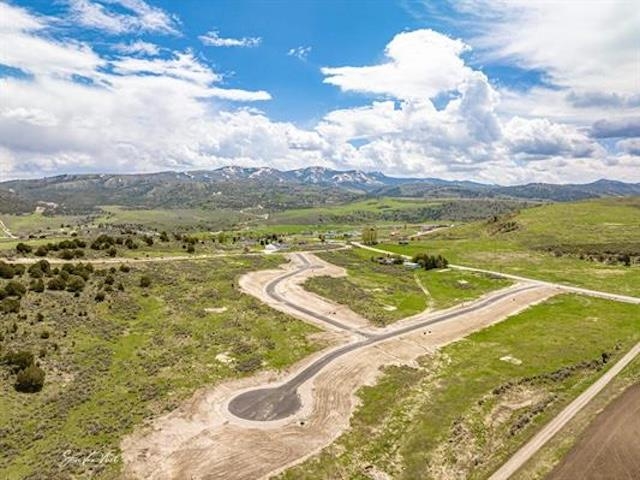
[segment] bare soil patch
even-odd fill
[[[575,479],[594,480],[614,479],[619,480],[634,480],[640,477],[640,384],[635,384],[626,391],[603,410],[582,434],[577,443],[559,465],[552,471],[546,480],[571,480]]]

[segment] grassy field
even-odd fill
[[[377,472],[383,472],[397,479],[433,478],[484,478],[497,467],[543,424],[556,414],[640,339],[640,317],[637,306],[572,295],[562,295],[448,346],[433,356],[421,358],[419,368],[389,367],[375,386],[361,388],[358,394],[363,401],[351,420],[351,428],[333,444],[305,462],[280,476],[285,479],[367,479]],[[611,355],[606,364],[601,361],[605,352]]]
[[[437,201],[427,201],[416,199],[380,198],[359,201],[332,206],[301,209],[294,209],[272,215],[269,222],[275,224],[288,224],[323,223],[327,219],[334,218],[342,218],[346,219],[350,217],[353,223],[360,223],[365,222],[369,219],[377,217],[380,212],[396,210],[413,210],[431,206],[436,206],[441,203]]]
[[[32,213],[24,215],[17,215],[1,214],[0,218],[13,235],[18,236],[24,236],[38,232],[43,232],[47,233],[59,231],[63,225],[68,225],[75,226],[83,222],[86,217],[80,216],[61,215],[51,216],[46,216],[39,213]]]
[[[293,209],[282,212],[276,212],[268,218],[268,224],[343,224],[360,225],[370,223],[389,223],[393,222],[397,224],[428,222],[444,220],[454,221],[484,218],[496,214],[503,214],[521,208],[526,202],[498,199],[453,199],[449,198],[433,199],[384,197],[369,199],[331,206],[302,209]]]
[[[562,283],[631,295],[640,295],[640,264],[636,263],[628,267],[619,263],[613,265],[582,259],[577,255],[556,256],[550,251],[557,247],[569,249],[587,245],[591,248],[603,248],[640,249],[640,198],[625,198],[550,205],[524,210],[506,221],[515,222],[514,231],[496,232],[496,225],[485,221],[463,225],[433,234],[409,245],[382,243],[379,248],[410,255],[423,251],[442,254],[453,263],[501,271]]]
[[[381,265],[371,260],[372,252],[355,249],[317,254],[322,258],[347,269],[349,276],[345,278],[319,277],[310,278],[305,284],[305,288],[327,298],[346,305],[375,324],[383,326],[426,309],[442,309],[470,299],[476,298],[489,291],[507,286],[511,282],[481,274],[451,270],[440,271],[410,270],[401,265]]]
[[[22,215],[1,215],[0,219],[15,236],[27,236],[31,234],[49,234],[62,233],[62,226],[70,225],[72,228],[95,229],[99,226],[107,227],[111,225],[134,225],[141,228],[173,231],[177,230],[202,231],[229,229],[244,222],[254,221],[257,216],[228,209],[200,209],[196,208],[184,209],[135,209],[116,206],[102,206],[99,213],[82,216],[59,215],[47,216],[37,213]]]
[[[30,349],[47,374],[44,391],[24,395],[14,391],[15,375],[0,364],[0,472],[6,478],[116,478],[120,464],[107,464],[92,472],[82,465],[61,469],[60,462],[65,450],[81,456],[94,450],[118,452],[120,438],[148,419],[174,408],[198,389],[263,368],[281,369],[323,347],[308,336],[316,330],[239,293],[233,286],[241,272],[275,267],[282,257],[243,256],[203,261],[137,265],[130,273],[98,271],[77,298],[69,292],[26,293],[20,313],[0,314],[0,357],[10,350]],[[639,307],[568,295],[559,297],[447,347],[435,356],[421,359],[419,368],[389,367],[377,385],[360,390],[363,403],[352,420],[352,429],[322,453],[285,474],[284,478],[370,478],[372,469],[384,470],[394,478],[455,477],[483,478],[550,417],[602,372],[597,364],[579,364],[597,360],[605,350],[615,358],[640,337]],[[640,199],[624,198],[542,206],[492,220],[471,223],[444,230],[405,245],[383,241],[381,248],[408,254],[443,254],[451,262],[640,297],[640,263],[608,265],[561,252],[587,247],[637,248],[640,237]],[[119,236],[131,236],[115,225],[136,224],[148,229],[186,230],[206,243],[195,243],[195,254],[241,251],[242,245],[214,244],[210,232],[231,223],[228,231],[285,234],[293,249],[318,245],[319,232],[351,233],[355,235],[364,221],[392,217],[394,221],[375,221],[383,240],[399,229],[402,235],[419,229],[395,213],[424,214],[442,206],[440,201],[377,199],[320,209],[294,210],[262,218],[254,214],[230,216],[223,211],[187,210],[131,210],[108,206],[99,218],[24,216],[1,216],[9,229],[20,235],[41,231],[54,236],[62,224],[88,227],[87,241],[96,236],[100,222]],[[509,284],[505,281],[470,272],[409,270],[370,262],[372,252],[357,250],[319,254],[330,262],[346,267],[350,276],[340,279],[321,277],[309,280],[306,288],[346,305],[381,326],[428,308],[441,309]],[[182,239],[147,246],[138,234],[136,251],[118,245],[117,256],[128,257],[186,255]],[[109,275],[116,280],[104,303],[93,299]],[[2,240],[0,250],[14,254],[17,240]],[[86,249],[87,258],[107,258],[107,251]],[[29,240],[34,246],[68,237]],[[139,287],[143,274],[152,278],[149,289]],[[252,252],[263,249],[254,242]]]
[[[2,314],[0,355],[12,350],[31,350],[47,374],[43,391],[32,394],[17,393],[12,387],[16,377],[0,364],[0,468],[2,479],[69,478],[115,478],[121,463],[101,465],[97,470],[88,471],[96,465],[61,465],[67,451],[81,457],[95,450],[110,452],[117,458],[120,438],[147,419],[173,409],[200,387],[214,385],[226,379],[250,374],[259,369],[281,369],[325,346],[309,338],[315,328],[271,309],[236,289],[237,278],[242,272],[276,267],[282,257],[236,257],[221,260],[138,265],[129,272],[103,270],[95,272],[78,298],[67,292],[28,292],[22,300],[20,313]],[[94,300],[95,292],[107,282],[108,275],[113,278],[113,285],[102,304]],[[144,274],[151,278],[151,287],[142,288],[139,281]]]
[[[195,208],[185,209],[130,209],[117,206],[102,206],[101,208],[105,213],[96,217],[93,223],[114,224],[134,224],[161,230],[165,229],[172,230],[178,228],[186,228],[200,230],[216,230],[229,228],[237,222],[252,218],[254,216],[246,216],[239,212],[228,209],[199,209]]]
[[[640,238],[640,198],[636,197],[602,199],[571,203],[554,204],[522,210],[516,220],[523,225],[522,232],[516,238],[520,237],[521,241],[530,245],[556,243],[578,244],[620,242],[638,242]]]

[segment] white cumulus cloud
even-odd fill
[[[228,164],[290,168],[314,165],[381,170],[389,174],[428,176],[505,183],[536,181],[590,181],[604,176],[640,182],[640,159],[637,142],[638,115],[628,111],[612,116],[597,106],[577,106],[569,112],[589,111],[589,122],[580,113],[569,118],[562,112],[571,89],[538,89],[524,95],[496,87],[483,71],[467,62],[470,47],[463,41],[427,29],[400,33],[390,39],[381,62],[373,65],[324,67],[325,82],[343,91],[360,93],[360,106],[333,110],[306,128],[271,120],[265,113],[237,102],[269,101],[269,92],[229,88],[225,76],[192,50],[171,51],[139,40],[115,43],[109,55],[98,53],[90,44],[62,36],[48,22],[61,22],[0,2],[0,46],[0,63],[23,73],[0,77],[0,177],[5,178],[75,172],[119,172],[213,168]],[[162,25],[162,12],[139,0],[95,0],[90,5],[100,5],[103,13],[144,17],[148,25]],[[598,104],[604,101],[634,102],[633,93],[613,90],[617,96],[603,98],[591,93],[581,98],[576,88],[574,101]],[[596,139],[613,138],[619,141],[607,151]],[[216,34],[217,41],[243,39],[225,39]],[[112,11],[116,1],[121,8]]]
[[[385,48],[386,61],[377,65],[361,66],[325,67],[321,71],[325,76],[324,82],[336,86],[345,91],[385,95],[402,99],[410,99],[431,98],[442,92],[453,90],[471,74],[471,70],[464,62],[460,55],[470,47],[460,40],[451,38],[429,29],[398,33]]]

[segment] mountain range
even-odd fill
[[[608,196],[640,195],[640,183],[628,183],[603,179],[589,184],[558,184],[534,183],[512,186],[503,186],[464,181],[451,181],[434,178],[402,178],[388,176],[380,172],[365,172],[358,170],[339,171],[322,167],[314,167],[285,171],[269,168],[251,168],[236,166],[227,166],[218,169],[181,172],[172,171],[138,174],[71,174],[38,179],[4,181],[0,183],[0,213],[16,213],[32,211],[38,205],[68,213],[84,213],[92,211],[99,205],[119,205],[143,208],[182,208],[193,207],[216,208],[243,208],[259,206],[275,210],[337,203],[368,197],[491,198],[506,198],[551,201],[571,201]]]

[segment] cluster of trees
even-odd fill
[[[28,244],[20,242],[16,246],[16,252],[25,255],[33,253],[37,256],[44,257],[53,251],[57,252],[61,250],[60,257],[68,260],[84,256],[83,250],[86,246],[86,242],[77,238],[68,240],[63,240],[59,242],[50,242],[44,245],[41,245],[36,248]]]
[[[176,241],[183,241],[182,249],[184,249],[189,253],[195,253],[195,245],[201,241],[197,237],[179,233],[172,233]],[[168,242],[168,236],[165,231],[161,235],[161,240],[164,235]]]
[[[20,308],[20,299],[26,292],[26,288],[19,280],[13,280],[13,278],[22,276],[25,271],[25,267],[22,265],[13,265],[0,261],[0,278],[6,279],[10,280],[5,285],[0,287],[0,313],[8,314],[9,313],[18,313]]]
[[[277,243],[282,244],[284,241],[284,236],[280,234],[271,233],[269,234],[264,234],[257,238],[257,242],[262,246],[264,246]]]
[[[104,278],[98,287],[99,289],[94,298],[95,302],[101,302],[105,300],[107,293],[111,293],[116,289],[121,292],[125,290],[124,286],[122,282],[116,282],[116,276],[117,271],[115,267],[110,267],[109,270],[100,270],[96,272],[97,275],[104,276]],[[118,269],[120,272],[127,273],[131,270],[129,266],[123,263]]]
[[[425,253],[421,253],[414,256],[412,260],[413,262],[418,264],[426,270],[446,268],[449,262],[446,258],[441,255],[430,255]]]
[[[91,249],[98,250],[107,250],[110,248],[115,246],[116,241],[112,236],[105,234],[101,234],[93,241],[91,245]]]
[[[52,268],[48,260],[42,259],[26,268],[21,264],[10,264],[0,261],[0,278],[10,280],[0,288],[0,314],[19,313],[21,298],[29,291],[40,293],[46,289],[54,291],[67,291],[78,295],[85,287],[86,283],[94,272],[93,264],[87,263],[66,263],[60,268]],[[29,277],[28,288],[21,278],[26,271]]]
[[[362,238],[362,243],[366,245],[374,245],[378,243],[378,239],[377,230],[375,227],[367,227],[363,229],[361,236]]]
[[[45,276],[49,276],[51,272],[51,268],[50,264],[47,260],[43,259],[29,266],[28,270],[29,276],[33,279],[40,279]]]
[[[20,276],[24,273],[25,269],[24,265],[16,264],[10,264],[0,260],[0,278],[5,279],[11,279],[15,276]]]
[[[44,384],[45,378],[45,374],[44,370],[34,363],[34,356],[31,352],[25,351],[19,351],[17,352],[8,352],[3,358],[3,363],[9,367],[11,373],[16,374],[16,379],[14,387],[17,391],[25,393],[34,393],[40,391]]]
[[[582,260],[597,262],[613,265],[617,264],[621,264],[625,266],[630,266],[634,263],[640,263],[640,243],[613,243],[578,245],[552,245],[541,248],[552,253],[555,257],[560,257],[565,255],[577,257]]]
[[[124,237],[113,237],[107,234],[101,234],[91,243],[91,248],[95,250],[106,250],[108,255],[112,257],[116,257],[117,251],[116,246],[123,246],[131,250],[139,249],[138,243],[130,236]],[[143,241],[150,246],[154,243],[152,238],[147,235],[143,236]]]
[[[33,253],[37,256],[43,257],[48,255],[52,252],[61,252],[59,256],[66,260],[84,257],[84,253],[83,249],[87,247],[87,242],[78,238],[63,240],[57,243],[49,243],[36,247],[22,242],[16,245],[16,249],[17,253],[25,255]],[[132,250],[139,248],[139,244],[133,238],[134,233],[130,231],[126,231],[131,235],[124,237],[116,237],[106,234],[102,234],[95,238],[90,244],[90,248],[94,250],[101,250],[106,251],[109,256],[115,257],[117,254],[116,246],[123,246]],[[146,245],[151,246],[154,244],[154,239],[148,235],[144,235],[140,238]],[[160,236],[162,241],[169,241],[167,233],[163,232]]]
[[[77,264],[66,264],[58,271],[57,275],[49,280],[46,287],[50,290],[56,290],[60,291],[65,290],[74,293],[79,293],[84,289],[86,282],[94,271],[92,264],[85,264],[79,263]]]

